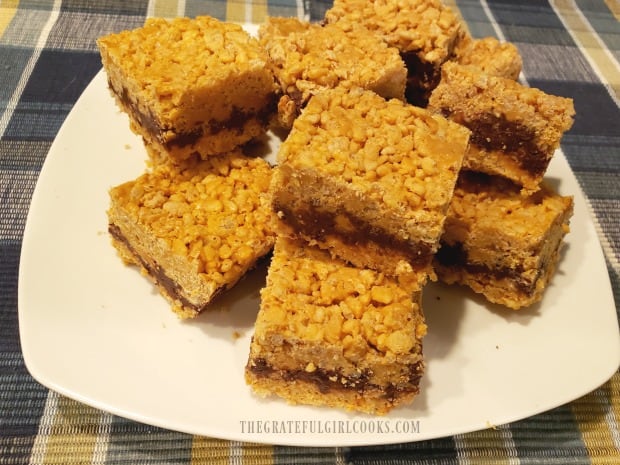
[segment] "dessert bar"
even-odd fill
[[[102,37],[97,41],[110,90],[119,106],[129,115],[131,128],[144,138],[148,152],[155,161],[168,160],[182,160],[197,152],[202,157],[227,152],[264,133],[275,110],[275,84],[268,66],[268,57],[256,39],[250,37],[239,25],[222,22],[207,16],[192,18],[178,18],[170,20],[159,18],[148,18],[143,27]]]
[[[404,101],[407,71],[397,49],[389,47],[378,37],[363,28],[353,28],[346,32],[336,26],[311,24],[292,18],[269,18],[259,29],[260,41],[267,51],[272,62],[275,77],[280,89],[281,96],[278,105],[279,124],[290,130],[292,123],[311,96],[324,89],[340,86],[349,87],[360,87],[372,90],[385,98],[398,98]]]
[[[554,273],[558,262],[563,238],[569,230],[569,223],[573,210],[573,198],[559,195],[544,184],[536,193],[525,196],[520,193],[520,187],[503,178],[463,171],[459,178],[450,207],[440,248],[435,258],[435,269],[440,281],[466,285],[492,302],[516,309],[528,306],[540,300]]]
[[[412,104],[424,107],[432,90],[439,82],[441,65],[453,55],[455,45],[462,33],[462,25],[458,18],[450,8],[443,5],[440,0],[334,0],[332,8],[325,13],[325,23],[333,23],[346,30],[350,30],[362,25],[380,37],[389,45],[398,49],[408,69],[408,80],[405,98]]]
[[[326,252],[298,241],[277,237],[266,285],[261,292],[261,302],[245,372],[246,381],[257,394],[265,396],[276,394],[291,403],[333,407],[383,415],[396,406],[410,402],[419,393],[419,384],[424,369],[422,342],[426,327],[420,305],[421,297],[420,278],[414,274],[403,274],[397,279],[371,270],[355,268],[340,260],[331,258]]]
[[[468,35],[464,35],[458,42],[455,48],[453,61],[463,65],[472,66],[487,74],[503,77],[508,79],[517,80],[522,69],[522,58],[517,48],[513,43],[507,42],[502,42],[493,37],[487,37],[475,39]]]
[[[277,229],[282,235],[298,236],[361,268],[367,267],[393,274],[403,269],[429,270],[442,231],[445,215],[468,142],[469,130],[438,115],[395,99],[387,101],[372,91],[336,88],[313,96],[278,151],[278,164],[271,182],[272,206],[278,217]]]
[[[111,203],[108,213],[109,229],[113,243],[126,263],[138,265],[155,283],[161,292],[170,302],[173,310],[182,318],[194,317],[204,310],[217,294],[233,286],[262,257],[271,251],[275,238],[270,227],[270,208],[266,197],[272,169],[264,160],[234,153],[210,157],[206,160],[192,158],[175,165],[162,164],[134,180],[115,187],[110,191]]]
[[[442,68],[442,77],[440,83],[430,96],[429,109],[436,111],[471,130],[471,146],[463,163],[463,167],[472,170],[505,177],[521,185],[525,193],[536,191],[564,133],[573,125],[574,110],[572,99],[547,94],[541,90],[525,86],[511,79],[488,75],[474,67],[448,62]]]

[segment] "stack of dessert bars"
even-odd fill
[[[424,369],[422,341],[427,329],[421,304],[423,287],[431,280],[465,284],[491,301],[517,310],[538,301],[553,274],[572,211],[572,198],[559,196],[542,179],[564,132],[570,128],[574,112],[571,99],[548,95],[518,83],[522,62],[516,46],[491,38],[473,39],[453,11],[437,0],[336,0],[319,25],[292,18],[268,18],[255,39],[238,26],[207,17],[146,20],[144,27],[102,37],[98,43],[111,94],[129,119],[131,129],[142,137],[149,157],[142,176],[110,189],[109,232],[122,260],[141,267],[182,319],[201,314],[219,293],[230,288],[263,257],[272,254],[245,369],[245,380],[258,395],[277,395],[290,402],[380,414],[412,401],[419,392]],[[246,144],[263,136],[270,127],[284,134],[275,166],[245,152]]]

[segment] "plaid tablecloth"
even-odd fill
[[[230,21],[262,22],[267,15],[294,16],[320,20],[330,2],[313,0],[286,0],[226,1],[222,0],[136,1],[107,0],[96,2],[81,0],[0,0],[0,464],[233,463],[474,464],[604,464],[620,464],[620,376],[617,372],[607,383],[584,397],[534,417],[487,430],[440,439],[387,446],[339,448],[298,448],[250,444],[188,435],[147,426],[97,410],[51,392],[33,380],[25,368],[19,342],[17,289],[20,249],[30,199],[41,168],[55,136],[79,95],[101,67],[94,40],[100,35],[141,25],[146,16],[170,16],[207,14]],[[524,59],[523,77],[530,86],[573,98],[577,112],[574,126],[563,140],[563,150],[587,198],[603,248],[617,306],[620,296],[620,55],[620,3],[616,0],[453,0],[448,3],[462,16],[474,36],[494,36],[516,43]]]

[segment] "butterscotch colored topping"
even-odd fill
[[[501,177],[463,171],[460,176],[450,206],[440,249],[435,258],[435,268],[440,279],[445,282],[465,284],[483,295],[491,302],[498,303],[513,309],[520,309],[540,300],[555,270],[563,237],[569,232],[569,222],[573,212],[573,198],[559,195],[543,184],[537,192],[526,196],[522,194],[519,186]]]
[[[184,159],[196,152],[203,156],[231,151],[241,144],[262,133],[275,107],[274,94],[276,85],[268,68],[268,57],[258,42],[238,25],[206,16],[195,18],[177,18],[170,20],[159,18],[147,19],[143,27],[101,37],[97,42],[110,88],[120,107],[130,115],[133,130],[144,137],[148,145],[153,145],[156,152],[167,153],[175,159]]]
[[[345,29],[353,28],[362,25],[380,36],[391,46],[398,48],[402,53],[415,52],[424,62],[441,64],[450,56],[454,43],[461,28],[460,22],[452,10],[444,5],[438,0],[408,0],[404,1],[388,0],[371,1],[363,0],[335,0],[331,9],[326,12],[325,19],[328,23],[336,23],[341,27]]]
[[[452,120],[469,128],[472,132],[471,147],[464,161],[464,168],[504,176],[523,186],[525,192],[532,192],[536,190],[563,135],[572,125],[575,114],[572,99],[547,94],[539,89],[527,87],[513,80],[487,74],[474,67],[450,62],[443,64],[441,82],[433,92],[429,101],[429,109],[440,113]]]
[[[353,189],[402,213],[422,208],[441,209],[450,198],[452,185],[468,141],[469,131],[439,116],[396,100],[386,101],[373,93],[357,89],[350,90],[337,89],[319,94],[313,98],[278,153],[278,162],[297,168],[310,167],[350,185]]]
[[[422,339],[427,332],[420,306],[419,276],[405,273],[398,280],[367,269],[354,268],[342,261],[333,259],[325,252],[300,242],[278,236],[265,287],[261,293],[261,306],[255,326],[246,373],[246,380],[259,395],[277,394],[293,403],[330,406],[382,415],[397,405],[408,402],[417,394],[424,367],[422,356]]]
[[[266,49],[273,63],[274,74],[286,101],[292,101],[300,110],[311,96],[324,89],[342,86],[347,88],[360,87],[372,90],[386,98],[397,98],[404,100],[406,77],[406,69],[397,49],[389,47],[377,36],[359,27],[346,32],[332,25],[322,26],[288,18],[270,18],[259,30],[260,40]]]
[[[176,166],[162,165],[132,181],[113,188],[110,193],[112,202],[109,212],[110,224],[116,228],[116,239],[123,239],[141,261],[132,260],[142,265],[151,261],[157,264],[171,281],[177,281],[177,287],[184,288],[185,297],[191,301],[208,301],[211,293],[234,284],[260,257],[269,251],[274,240],[269,224],[271,215],[266,195],[271,176],[271,167],[262,159],[246,157],[238,153],[211,157],[206,161],[189,160]]]
[[[473,66],[487,74],[503,77],[510,79],[516,80],[521,72],[522,66],[522,58],[517,48],[513,43],[507,42],[502,42],[493,37],[488,37],[477,39],[466,36],[458,42],[453,60],[463,65]]]
[[[279,246],[271,263],[267,287],[261,292],[266,310],[256,324],[256,337],[260,340],[267,328],[269,333],[281,335],[285,339],[291,338],[329,344],[341,344],[346,358],[357,363],[374,347],[373,354],[380,353],[384,356],[397,356],[411,352],[417,341],[427,332],[417,302],[412,302],[412,293],[421,291],[416,275],[403,275],[399,281],[372,270],[352,267],[339,260],[331,260],[325,251],[279,237]],[[365,347],[363,352],[359,350],[361,340]]]
[[[468,142],[468,130],[437,115],[394,99],[387,101],[373,92],[360,89],[338,88],[322,92],[311,99],[279,150],[277,167],[271,184],[272,206],[278,214],[280,233],[299,236],[360,267],[367,267],[394,274],[403,261],[418,270],[427,268],[438,243],[446,211]]]
[[[529,196],[521,196],[519,187],[506,180],[473,173],[463,172],[455,189],[449,212],[450,216],[461,220],[468,224],[474,224],[480,231],[493,229],[502,230],[502,234],[510,235],[518,243],[531,243],[544,236],[559,213],[564,211],[572,202],[571,198],[555,194],[548,187],[542,186],[540,190]]]

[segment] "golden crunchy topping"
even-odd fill
[[[510,79],[517,80],[522,67],[522,58],[516,46],[509,42],[501,42],[493,37],[487,37],[476,40],[466,35],[458,44],[455,50],[455,56],[454,60],[460,64],[474,66],[484,72],[491,75],[504,77]]]
[[[270,117],[265,112],[271,110],[275,88],[273,76],[268,67],[269,58],[260,44],[238,25],[219,21],[206,15],[194,19],[178,18],[169,21],[161,18],[148,19],[143,27],[99,38],[98,45],[109,84],[121,107],[133,117],[133,129],[150,142],[174,144],[167,148],[174,158],[186,158],[196,150],[203,155],[227,152],[264,131],[259,120]],[[200,146],[191,147],[193,138]],[[240,126],[247,121],[249,126]],[[174,143],[178,137],[181,143]]]
[[[373,90],[387,98],[398,98],[403,100],[406,80],[406,69],[397,49],[388,47],[381,39],[362,28],[354,28],[347,32],[332,25],[323,26],[303,22],[290,18],[272,18],[259,29],[260,41],[265,47],[274,64],[274,73],[283,93],[290,95],[300,103],[305,103],[309,97],[322,89],[332,88],[338,85],[350,88],[355,86]]]
[[[247,269],[249,261],[254,259],[255,249],[272,235],[269,225],[270,210],[265,198],[271,175],[271,167],[262,159],[245,157],[238,153],[211,157],[206,161],[186,161],[178,166],[162,165],[132,181],[110,190],[113,201],[122,206],[126,213],[134,218],[135,222],[144,225],[172,252],[190,261],[194,273],[203,274],[218,285],[225,285]]]
[[[397,48],[402,52],[415,52],[426,62],[440,64],[448,58],[461,27],[461,23],[451,9],[443,5],[440,0],[407,0],[403,1],[389,0],[368,1],[364,0],[335,0],[332,8],[326,12],[325,19],[328,23],[336,23],[341,27],[346,30],[362,25],[381,36],[388,44]]]
[[[352,360],[364,357],[370,348],[387,355],[400,355],[409,353],[426,333],[426,326],[418,302],[412,300],[412,296],[420,291],[417,279],[408,279],[405,275],[400,282],[375,271],[348,266],[343,261],[331,259],[328,253],[279,236],[277,240],[268,276],[268,282],[261,295],[265,310],[257,322],[255,337],[271,337],[273,333],[279,334],[285,339],[317,342],[322,340],[329,344],[337,344],[343,346],[345,358]],[[365,350],[360,350],[360,341],[366,341]],[[306,371],[312,371],[313,366],[306,366]]]
[[[465,124],[476,119],[485,114],[491,114],[498,118],[503,118],[510,122],[521,122],[533,130],[541,148],[551,152],[557,148],[563,133],[571,127],[573,122],[574,110],[572,99],[547,94],[541,90],[524,86],[514,80],[486,74],[474,67],[449,62],[442,65],[442,77],[439,85],[434,91],[429,102],[429,107],[457,117]]]
[[[278,160],[297,169],[310,167],[349,183],[369,198],[380,200],[390,208],[400,212],[418,208],[442,209],[448,202],[453,184],[467,146],[469,134],[468,130],[441,117],[394,99],[387,101],[372,92],[359,89],[347,90],[339,88],[323,92],[313,97],[300,117],[296,120],[292,131],[280,148]]]
[[[219,82],[221,78],[234,73],[239,73],[256,66],[265,66],[267,61],[266,57],[258,42],[239,26],[233,23],[223,22],[208,16],[193,18],[177,18],[170,20],[159,18],[148,18],[143,27],[106,36],[98,39],[98,45],[105,50],[114,50],[115,59],[123,62],[128,74],[141,75],[148,71],[148,75],[160,77],[161,82],[151,83],[150,87],[144,88],[146,92],[157,92],[161,95],[168,94],[168,98],[173,100],[186,89],[196,86],[208,86],[210,82]]]
[[[476,173],[463,172],[459,178],[450,206],[448,223],[450,229],[462,224],[481,232],[486,231],[501,231],[502,235],[510,235],[524,242],[532,239],[544,237],[557,217],[568,209],[572,209],[572,198],[558,195],[543,185],[540,190],[533,194],[526,196],[520,194],[520,187],[504,179]],[[493,234],[488,240],[494,240]]]

